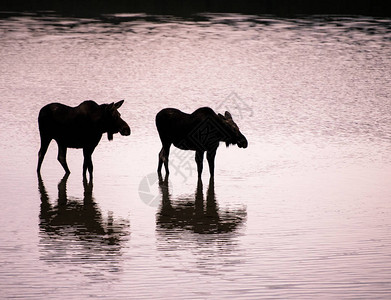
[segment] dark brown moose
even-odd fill
[[[210,176],[214,178],[214,163],[216,152],[220,141],[226,142],[227,147],[231,144],[236,145],[241,148],[246,148],[248,144],[247,140],[233,120],[231,115],[227,110],[224,116],[220,114],[217,115],[210,107],[203,107],[198,109],[191,114],[187,114],[177,109],[171,108],[166,108],[160,111],[156,116],[156,125],[162,144],[162,148],[159,154],[158,173],[161,174],[161,170],[163,163],[167,174],[169,174],[168,162],[169,158],[169,153],[171,144],[182,150],[191,150],[196,151],[195,158],[197,165],[198,177],[201,177],[203,166],[203,161],[204,153],[207,152],[207,158],[209,165]]]
[[[108,139],[113,140],[113,134],[118,133],[125,136],[130,135],[130,128],[126,122],[121,118],[118,109],[124,102],[124,99],[116,103],[98,105],[95,101],[88,100],[75,107],[71,107],[58,103],[52,103],[45,106],[40,110],[38,120],[41,142],[41,146],[38,155],[38,164],[37,171],[39,175],[45,154],[52,139],[56,141],[58,145],[58,160],[68,175],[70,172],[66,160],[67,148],[82,148],[84,156],[83,171],[83,177],[86,177],[87,168],[91,179],[93,170],[92,158],[92,154],[101,139],[103,133],[107,133]]]

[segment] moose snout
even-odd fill
[[[128,125],[124,125],[126,126],[121,127],[120,132],[121,135],[125,136],[129,136],[131,133],[130,127]]]
[[[239,140],[237,144],[239,148],[247,148],[248,146],[248,142],[246,138],[244,137],[240,140]]]

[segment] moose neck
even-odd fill
[[[101,131],[101,134],[107,133],[107,137],[109,141],[111,141],[113,140],[113,136],[114,132],[113,131],[110,127],[103,114],[102,116],[98,122],[98,125],[97,123],[100,133]]]

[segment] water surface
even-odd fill
[[[337,16],[288,19],[265,16],[207,14],[188,19],[127,14],[107,15],[95,19],[66,18],[51,14],[9,15],[0,20],[0,141],[0,194],[2,203],[0,245],[0,287],[3,298],[70,299],[97,298],[192,298],[240,298],[311,299],[316,298],[387,299],[391,296],[391,213],[389,180],[391,173],[391,72],[391,21],[387,19]],[[69,177],[63,177],[63,171],[56,159],[57,147],[53,141],[43,163],[41,179],[35,173],[39,143],[37,117],[40,107],[52,101],[74,106],[87,99],[104,103],[126,99],[120,110],[133,131],[130,137],[115,136],[112,143],[104,137],[94,153],[94,181],[89,183],[82,180],[82,154],[80,150],[68,150]],[[215,181],[210,183],[206,165],[201,182],[197,182],[194,154],[172,149],[170,165],[172,171],[168,181],[159,181],[156,175],[157,156],[161,146],[154,124],[154,116],[163,107],[175,107],[190,113],[199,106],[209,106],[219,112],[230,111],[249,143],[248,149],[220,146],[216,158]]]

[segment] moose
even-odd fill
[[[167,175],[169,171],[168,165],[170,148],[172,144],[178,148],[184,150],[191,150],[195,151],[195,159],[197,166],[198,177],[200,178],[202,173],[204,153],[207,152],[207,158],[209,166],[210,176],[214,178],[214,162],[217,149],[220,141],[225,142],[227,147],[236,144],[240,148],[246,148],[248,144],[247,140],[233,120],[232,116],[227,110],[224,115],[216,114],[210,107],[202,107],[189,114],[183,112],[174,108],[166,108],[157,113],[155,120],[157,129],[162,143],[162,148],[159,154],[158,173],[160,175],[163,163]]]
[[[120,116],[118,110],[124,102],[124,99],[116,103],[98,105],[97,103],[91,100],[88,100],[75,107],[70,107],[66,105],[58,103],[52,103],[45,106],[39,111],[38,122],[41,142],[41,146],[38,155],[38,160],[37,173],[40,174],[42,163],[49,145],[53,138],[58,144],[58,160],[68,175],[70,172],[66,160],[67,148],[82,148],[84,157],[83,170],[83,176],[85,179],[88,168],[91,180],[93,171],[92,154],[101,139],[103,133],[107,133],[108,140],[113,140],[113,134],[119,133],[124,136],[130,135],[131,131],[129,126]]]

